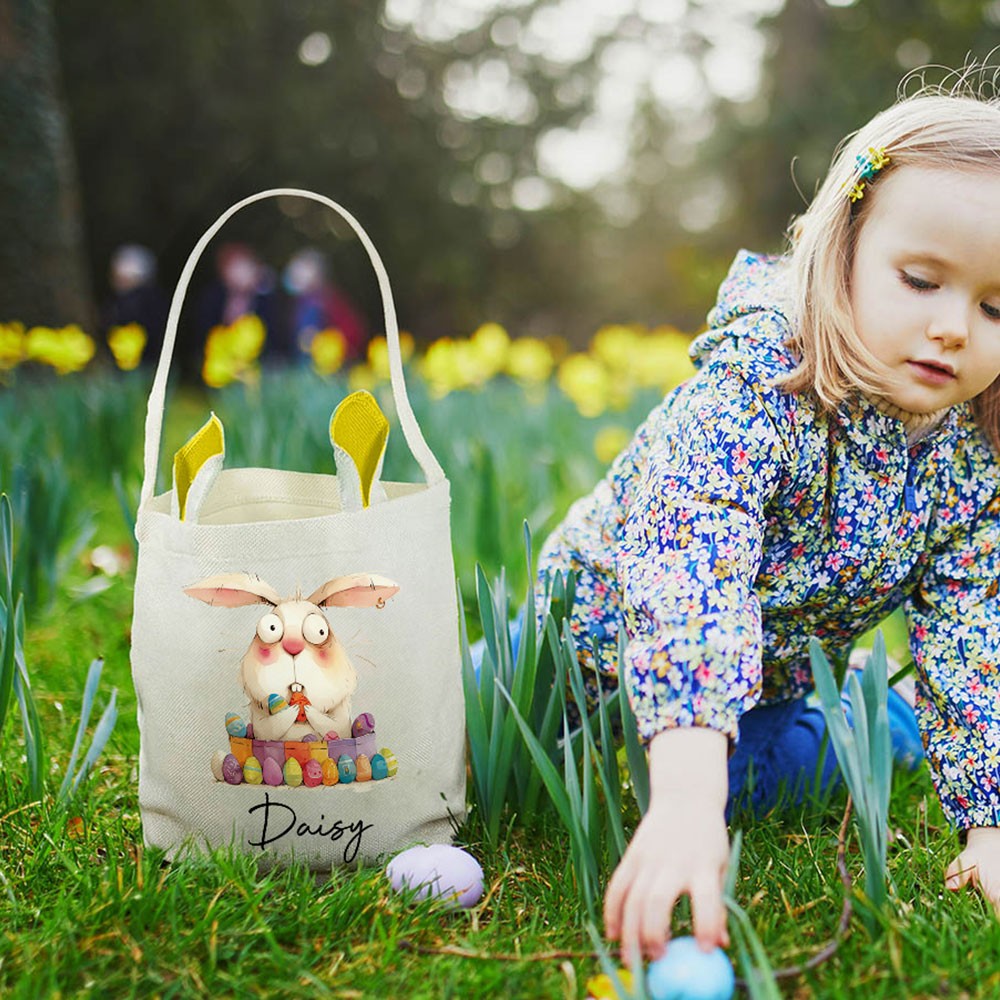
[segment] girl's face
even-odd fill
[[[872,206],[862,225],[851,272],[850,297],[855,328],[868,350],[891,369],[896,380],[887,393],[889,400],[903,410],[924,414],[968,400],[985,390],[1000,374],[1000,172],[967,168],[902,167],[895,171],[891,166],[871,184]]]

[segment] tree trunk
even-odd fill
[[[92,295],[86,277],[81,226],[81,216],[72,149],[60,93],[55,40],[49,0],[0,0],[0,322],[20,321],[27,325],[58,326],[73,322],[90,327],[95,318]]]

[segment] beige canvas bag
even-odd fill
[[[140,731],[139,797],[145,841],[174,855],[185,850],[232,845],[269,861],[300,857],[315,867],[374,860],[414,843],[446,842],[465,812],[465,738],[448,481],[424,439],[407,397],[393,300],[385,268],[367,234],[345,208],[313,192],[278,189],[255,194],[230,208],[201,238],[183,269],[170,309],[164,343],[148,402],[142,489],[136,524],[138,547],[131,656]],[[309,474],[271,469],[224,469],[224,431],[214,418],[176,455],[172,489],[155,495],[167,379],[184,295],[198,259],[221,225],[246,205],[274,196],[307,197],[336,211],[358,234],[374,266],[382,295],[396,420],[425,480],[414,484],[380,481],[386,427],[372,397],[352,397],[339,408],[332,424],[337,474]]]

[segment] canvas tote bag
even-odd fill
[[[161,354],[149,398],[145,429],[144,476],[136,524],[138,544],[131,657],[140,732],[139,798],[145,841],[175,854],[231,844],[268,862],[300,857],[316,868],[375,859],[413,844],[450,841],[454,822],[465,817],[465,737],[448,480],[425,442],[407,397],[394,306],[386,270],[370,239],[350,213],[329,199],[307,191],[276,189],[256,194],[232,206],[202,237],[186,263],[173,298]],[[383,303],[396,420],[425,480],[417,483],[384,483],[379,479],[386,427],[372,396],[341,405],[332,424],[347,428],[336,445],[337,474],[310,474],[272,469],[224,469],[224,430],[214,417],[175,457],[173,488],[155,496],[165,395],[183,297],[198,259],[213,236],[233,214],[251,203],[277,196],[310,198],[338,213],[356,231],[376,271]]]

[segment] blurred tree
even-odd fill
[[[192,0],[53,0],[83,191],[92,277],[100,283],[112,248],[123,240],[146,243],[160,254],[165,284],[172,281],[198,234],[230,201],[268,186],[307,186],[341,200],[366,225],[387,260],[403,323],[423,337],[468,333],[485,318],[499,320],[516,332],[559,332],[579,343],[606,321],[674,322],[697,327],[737,246],[778,250],[788,221],[820,178],[838,139],[891,100],[902,72],[925,61],[960,65],[969,50],[981,57],[1000,40],[998,0],[646,0],[597,6],[554,0],[500,0],[477,7],[436,0],[216,0],[208,5]],[[249,240],[278,267],[304,242],[332,249],[336,281],[359,300],[376,330],[380,324],[376,287],[360,248],[328,213],[309,205],[256,206],[233,221],[223,238]],[[616,177],[573,188],[553,175],[547,154],[622,99],[620,79],[635,78],[638,63],[654,67],[628,131],[617,141],[625,165]],[[570,142],[582,166],[603,151]],[[571,23],[574,9],[588,18],[586,31]],[[209,259],[195,278],[203,281],[213,266]]]
[[[94,314],[85,268],[74,162],[62,104],[49,0],[0,0],[0,165],[0,322],[17,320],[28,324],[63,325],[72,322],[89,324]]]
[[[925,80],[929,85],[944,82],[971,59],[989,62],[1000,42],[1000,4],[989,0],[863,0],[832,3],[821,0],[788,0],[783,9],[763,26],[772,40],[760,93],[752,102],[720,106],[718,128],[702,151],[709,169],[720,172],[733,195],[733,210],[721,223],[720,232],[737,232],[737,241],[764,249],[780,249],[784,232],[793,217],[804,209],[823,178],[840,141],[894,101],[899,88],[912,93]],[[981,82],[987,95],[996,96],[997,58],[992,57],[992,68]],[[903,78],[913,70],[914,76],[903,83]]]
[[[582,34],[571,55],[539,44],[533,26],[557,9],[550,0],[494,4],[461,29],[438,35],[387,15],[387,0],[292,0],[278,5],[267,0],[153,0],[140,6],[121,0],[55,0],[58,26],[86,205],[91,266],[99,283],[112,247],[125,240],[151,245],[161,257],[164,279],[169,284],[202,227],[234,199],[266,186],[307,186],[341,199],[368,228],[386,256],[403,323],[423,337],[468,333],[487,317],[506,323],[516,332],[556,332],[580,342],[603,321],[676,319],[695,323],[705,313],[705,269],[699,262],[683,274],[667,255],[688,236],[673,214],[641,201],[609,223],[603,192],[575,191],[545,172],[542,151],[545,139],[587,123],[611,66],[628,60],[627,46],[676,45],[702,55],[723,12],[683,18],[684,0],[669,21],[627,12],[602,13],[600,30]],[[256,207],[232,222],[225,237],[250,240],[277,265],[304,241],[330,246],[347,233],[321,210],[287,204],[281,220],[273,206]],[[337,248],[334,266],[337,282],[359,298],[377,330],[377,291],[359,247]],[[635,240],[632,225],[644,227],[649,238]]]
[[[557,80],[539,77],[532,84],[545,113],[526,121],[461,120],[444,104],[438,85],[458,51],[489,45],[488,27],[448,48],[422,44],[405,29],[384,22],[381,2],[298,0],[277,5],[269,0],[155,0],[138,6],[125,0],[56,0],[58,27],[85,200],[92,274],[100,283],[112,248],[123,240],[145,243],[158,253],[165,282],[172,281],[201,230],[232,201],[264,187],[308,187],[342,201],[368,229],[387,260],[403,324],[424,337],[470,332],[487,317],[511,323],[577,293],[579,270],[563,271],[539,246],[542,219],[512,210],[509,198],[492,200],[480,164],[492,154],[494,167],[531,157],[540,129],[572,120],[589,99],[585,92],[569,104],[548,100]],[[236,218],[220,239],[245,239],[278,267],[304,242],[334,250],[335,280],[360,301],[376,331],[381,323],[376,286],[365,257],[347,229],[316,205],[255,206]],[[214,265],[207,260],[194,280],[204,281]]]

